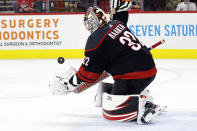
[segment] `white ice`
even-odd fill
[[[97,85],[80,94],[70,94],[63,96],[53,96],[48,88],[49,81],[55,70],[60,70],[66,65],[59,65],[55,59],[44,60],[46,59],[39,60],[35,59],[36,60],[0,60],[0,131],[133,131],[197,131],[197,85],[196,87],[197,79],[197,60],[170,59],[156,59],[156,64],[158,69],[158,73],[156,79],[148,88],[155,99],[155,102],[161,105],[168,105],[167,111],[155,118],[150,124],[142,125],[137,125],[136,122],[131,122],[125,123],[108,121],[103,118],[101,112],[102,110],[94,107],[94,99],[97,88]],[[77,68],[81,65],[82,59],[69,59],[67,61]],[[109,78],[105,81],[112,82],[114,81],[110,78]]]

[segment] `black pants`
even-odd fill
[[[128,15],[129,17],[128,11],[121,11],[123,12],[118,12],[113,15],[113,20],[116,20],[121,21],[125,23],[127,26],[128,19]]]
[[[114,84],[104,83],[103,82],[104,92],[106,92],[113,95],[123,95],[140,94],[155,78],[155,76],[153,76],[153,77],[145,79],[132,79],[128,80],[120,79],[115,80],[115,83]]]

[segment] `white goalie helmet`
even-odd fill
[[[101,27],[107,23],[107,20],[106,15],[103,10],[96,6],[92,7],[89,7],[85,14],[84,19],[84,24],[87,29],[88,30],[92,32],[90,33],[92,33],[100,27]]]

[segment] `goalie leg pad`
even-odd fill
[[[98,87],[96,96],[95,97],[95,101],[94,102],[96,107],[102,107],[102,96],[103,92],[105,92],[110,93],[113,87],[113,84],[109,83],[100,82]]]
[[[149,101],[149,97],[148,99],[145,95],[112,95],[107,93],[103,93],[102,99],[103,117],[108,120],[112,120],[124,122],[122,121],[130,121],[137,120],[137,123],[140,124],[149,123],[152,119],[153,121],[154,117],[158,115],[161,110],[160,106],[154,104]]]
[[[103,93],[103,102],[102,106],[103,110],[103,117],[108,120],[112,120],[124,122],[122,121],[129,121],[136,120],[138,111],[138,106],[139,96],[137,95],[112,95],[107,93]]]

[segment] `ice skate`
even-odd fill
[[[147,103],[146,103],[145,107],[145,111],[143,116],[142,117],[142,122],[144,123],[148,123],[152,121],[157,115],[163,111],[166,111],[164,110],[168,107],[164,106],[157,105],[149,102]]]

